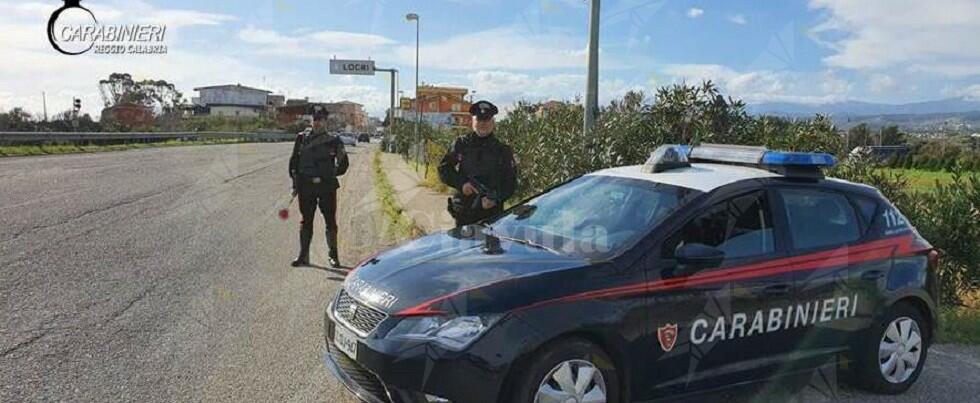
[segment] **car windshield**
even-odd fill
[[[640,239],[692,196],[701,192],[690,189],[643,180],[596,175],[580,177],[511,209],[509,213],[492,224],[492,232],[499,237],[540,246],[559,253],[593,259],[610,258]]]

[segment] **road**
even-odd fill
[[[322,311],[346,272],[320,267],[295,269],[288,266],[297,250],[298,219],[282,222],[275,217],[275,206],[289,196],[285,173],[290,144],[247,144],[135,150],[125,152],[0,159],[0,402],[69,400],[80,401],[295,401],[354,402],[323,367]],[[787,394],[771,389],[723,392],[709,400],[734,401],[959,401],[980,399],[980,348],[945,345],[933,349],[920,382],[901,397],[880,397],[817,382]],[[340,194],[341,258],[348,266],[388,244],[381,235],[383,223],[373,189],[369,148],[351,149],[351,167]],[[322,265],[327,261],[322,231],[315,234],[312,260]]]
[[[354,401],[322,366],[322,312],[346,271],[312,268],[294,269],[288,265],[297,252],[298,212],[287,222],[278,221],[274,206],[288,196],[287,162],[291,144],[245,144],[155,149],[110,153],[0,159],[0,402],[69,400],[86,401]],[[380,247],[381,216],[377,213],[368,150],[361,146],[351,150],[351,169],[343,183],[338,216],[342,233],[340,244],[342,262],[350,266]],[[324,265],[327,260],[323,230],[316,231],[312,261]]]

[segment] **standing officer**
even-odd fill
[[[494,136],[495,123],[494,117],[498,112],[498,108],[488,101],[479,101],[471,106],[470,114],[474,116],[472,132],[456,139],[441,161],[438,170],[441,181],[456,190],[454,196],[449,199],[449,211],[456,221],[457,227],[475,223],[502,213],[504,202],[514,194],[516,183],[516,176],[512,149]]]
[[[315,213],[318,206],[326,222],[326,237],[331,267],[340,267],[338,254],[337,237],[338,228],[336,218],[337,200],[336,196],[339,185],[338,177],[345,174],[349,166],[349,161],[342,141],[336,136],[329,134],[326,128],[328,112],[322,105],[315,105],[312,110],[313,122],[312,129],[302,133],[297,137],[289,164],[289,174],[293,181],[293,193],[299,197],[299,204],[302,217],[300,233],[300,255],[291,265],[295,267],[309,264],[309,251],[312,238]]]

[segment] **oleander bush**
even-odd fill
[[[905,159],[902,164],[950,169],[954,179],[924,191],[913,190],[903,174],[880,169],[877,164],[863,158],[846,158],[848,151],[843,137],[828,118],[818,115],[808,120],[749,115],[741,101],[723,96],[710,81],[698,86],[678,85],[661,88],[651,100],[638,92],[632,92],[601,108],[594,133],[587,137],[582,131],[583,109],[578,101],[543,104],[520,102],[512,106],[507,116],[498,120],[496,135],[513,147],[519,174],[519,184],[516,199],[524,198],[580,175],[606,167],[641,164],[658,145],[676,143],[687,144],[710,143],[761,145],[780,150],[832,152],[843,162],[828,175],[875,186],[902,210],[924,237],[942,251],[940,273],[944,303],[960,303],[963,294],[980,287],[980,174],[972,171],[972,158],[969,166],[929,154]],[[383,144],[410,158],[420,155],[427,162],[436,163],[458,133],[423,125],[419,134],[426,144],[423,152],[416,148],[414,125],[410,122],[398,122]]]

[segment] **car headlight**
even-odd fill
[[[386,338],[407,340],[430,341],[435,342],[453,351],[461,351],[467,347],[500,319],[503,315],[487,315],[483,316],[458,316],[454,317],[440,316],[411,317],[403,319],[388,334]]]

